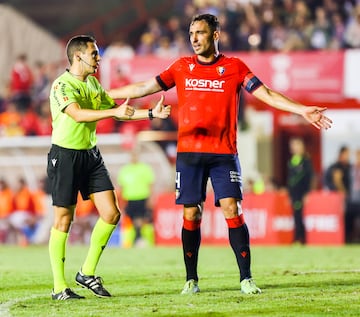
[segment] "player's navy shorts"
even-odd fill
[[[55,206],[68,207],[76,204],[79,190],[83,199],[88,200],[90,194],[97,192],[105,191],[114,189],[109,173],[104,164],[103,159],[97,147],[87,150],[77,150],[67,149],[53,144],[48,154],[47,172],[49,179],[51,188],[53,204]]]
[[[206,192],[208,179],[210,178],[215,197],[215,205],[220,206],[219,199],[232,197],[242,201],[242,184],[240,163],[237,155],[197,153],[178,153],[176,163],[176,177],[175,181],[176,193],[176,204],[186,205],[187,204],[198,204],[206,200]]]

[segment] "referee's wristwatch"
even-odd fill
[[[152,110],[154,110],[150,108],[148,111],[148,116],[150,120],[153,120],[154,118]]]

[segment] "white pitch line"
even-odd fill
[[[0,304],[0,317],[13,317],[10,312],[10,309],[11,307],[19,302],[30,300],[36,298],[43,296],[39,294],[40,295],[34,295],[29,297],[10,300]]]
[[[353,270],[315,270],[311,271],[295,272],[296,271],[287,273],[303,275],[310,274],[318,274],[335,273],[360,273],[360,269],[355,269]]]

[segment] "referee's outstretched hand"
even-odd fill
[[[163,104],[164,100],[164,96],[162,95],[160,99],[157,103],[155,107],[152,111],[154,117],[157,118],[165,119],[170,116],[171,110],[171,106],[169,105],[165,105]]]
[[[119,106],[115,108],[114,108],[116,112],[115,118],[118,120],[130,120],[133,115],[134,115],[135,111],[134,107],[130,106],[129,103],[130,98],[127,98],[124,103],[123,103]]]

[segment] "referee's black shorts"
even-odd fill
[[[128,200],[127,203],[125,210],[126,210],[126,214],[130,217],[130,219],[134,221],[136,219],[140,218],[142,219],[146,217],[148,212],[147,205],[147,199],[142,199],[144,200]]]
[[[102,156],[97,147],[87,150],[77,150],[67,149],[53,144],[48,154],[47,171],[51,188],[53,204],[55,206],[68,207],[76,204],[79,190],[84,200],[89,199],[89,195],[93,193],[114,189],[109,173],[105,166]]]

